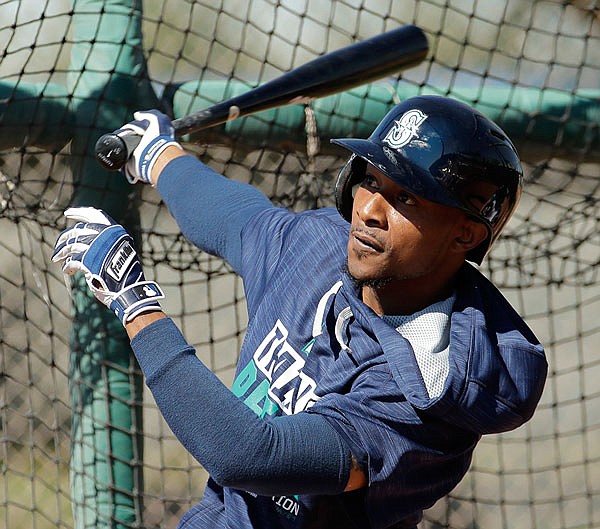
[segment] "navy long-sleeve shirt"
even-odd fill
[[[168,164],[158,183],[158,190],[186,236],[205,251],[224,257],[243,279],[249,312],[249,324],[231,391],[227,390],[196,357],[171,320],[161,320],[139,332],[132,344],[157,403],[178,438],[211,473],[203,501],[182,518],[181,527],[292,528],[414,528],[423,510],[450,491],[467,471],[474,446],[482,434],[515,428],[530,417],[541,394],[546,371],[543,349],[521,319],[499,293],[480,273],[466,264],[458,284],[456,301],[450,321],[448,368],[442,394],[430,399],[412,344],[362,303],[360,293],[343,271],[349,225],[332,209],[294,213],[275,207],[253,187],[225,179],[190,157],[181,157]],[[369,486],[354,494],[342,493],[348,475],[351,452],[368,475]]]

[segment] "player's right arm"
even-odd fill
[[[159,325],[178,333],[166,319],[164,313],[155,311],[143,314],[124,324],[144,367],[148,366],[149,385],[165,418],[191,453],[225,483],[270,494],[281,494],[284,490],[331,493],[354,490],[367,486],[367,476],[334,431],[321,417],[303,414],[294,419],[269,423],[262,422],[208,371],[187,348],[175,351],[172,359],[160,355],[161,366],[157,368],[156,348],[148,346],[139,336],[152,336],[151,329]],[[241,231],[253,216],[266,209],[274,207],[264,195],[249,185],[227,179],[189,155],[175,142],[170,121],[165,115],[153,111],[145,113],[136,113],[135,132],[143,137],[124,171],[130,183],[141,181],[156,187],[186,237],[203,250],[226,259],[236,271],[241,271]],[[258,454],[254,466],[248,465],[247,457],[252,449],[270,444],[287,448]],[[209,440],[219,437],[211,425],[218,429],[228,424],[227,431],[215,446]],[[182,397],[181,387],[185,380],[190,380],[189,389]],[[250,446],[240,446],[240,438],[253,440]],[[233,441],[228,450],[222,450],[223,443]],[[222,461],[223,454],[230,454],[229,462]],[[239,468],[234,465],[235,460],[242,464]],[[188,432],[193,424],[193,436]],[[239,429],[231,436],[233,427]]]
[[[155,186],[187,239],[204,251],[225,259],[238,273],[241,269],[241,232],[252,217],[261,211],[274,207],[266,196],[250,185],[225,178],[192,156],[188,155],[175,140],[170,118],[157,111],[134,113],[135,120],[114,133],[133,130],[142,137],[123,171],[130,183],[142,182]]]

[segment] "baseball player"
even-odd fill
[[[210,473],[202,502],[183,515],[180,528],[328,528],[416,528],[424,510],[453,489],[468,470],[474,448],[483,434],[513,430],[531,417],[541,395],[547,371],[543,347],[516,312],[477,268],[509,220],[521,193],[522,170],[515,148],[501,129],[471,107],[447,98],[420,95],[394,107],[368,138],[331,140],[351,153],[334,188],[337,207],[296,213],[275,206],[254,187],[224,178],[181,150],[168,117],[156,111],[135,113],[135,120],[115,132],[135,131],[142,138],[124,170],[129,181],[155,185],[186,237],[205,251],[224,258],[243,279],[249,314],[249,324],[232,388],[226,388],[197,357],[172,320],[161,310],[162,291],[157,283],[145,279],[130,235],[100,210],[73,207],[64,213],[76,223],[59,236],[53,256],[66,275],[82,271],[92,292],[122,320],[159,409],[183,445]]]

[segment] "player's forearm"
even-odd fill
[[[338,435],[322,416],[304,413],[269,420],[260,418],[231,393],[199,360],[170,319],[148,323],[154,316],[143,314],[141,328],[132,341],[132,346],[158,406],[173,431],[188,450],[207,470],[217,483],[264,495],[303,494],[331,494],[343,492],[350,475],[350,460],[349,451]]]
[[[152,173],[159,192],[186,238],[206,252],[224,258],[237,272],[241,272],[241,232],[248,221],[260,211],[274,207],[265,195],[248,184],[231,180],[220,175],[193,157],[182,153],[177,147],[169,147],[158,159]]]

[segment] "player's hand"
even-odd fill
[[[133,184],[139,181],[152,184],[150,176],[154,164],[161,153],[170,145],[180,145],[175,139],[175,132],[169,117],[156,110],[134,112],[134,120],[113,132],[123,138],[132,133],[142,138],[130,155],[128,162],[122,170],[128,181]]]
[[[161,310],[158,300],[165,297],[157,283],[145,280],[138,256],[133,246],[133,239],[123,228],[101,210],[90,207],[68,208],[64,214],[69,219],[77,221],[74,226],[63,231],[57,240],[52,258],[53,262],[60,263],[64,274],[71,275],[79,271],[83,272],[88,286],[97,299],[112,310],[120,319],[123,325],[141,313]]]

